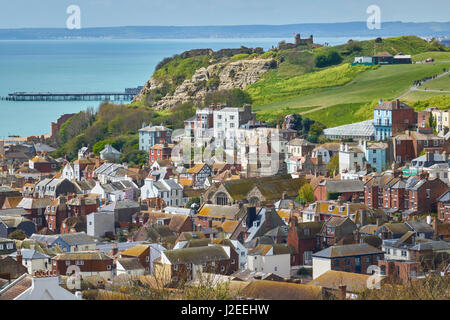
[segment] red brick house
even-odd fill
[[[450,192],[448,189],[445,193],[440,196],[437,200],[437,207],[438,219],[443,222],[446,223],[450,223]]]
[[[113,273],[113,259],[107,256],[102,251],[86,251],[84,252],[68,252],[56,255],[55,257],[51,258],[52,264],[52,271],[53,271],[60,275],[70,275],[75,273],[77,268],[81,277],[96,275],[102,276],[108,280],[112,279]]]
[[[65,219],[68,217],[68,213],[66,203],[66,197],[59,197],[54,200],[49,204],[45,210],[45,216],[47,223],[47,227],[49,231],[57,233],[59,231],[63,221]]]
[[[39,171],[41,173],[49,173],[56,172],[58,167],[58,163],[52,158],[46,154],[38,156],[35,156],[33,159],[29,160],[29,168],[32,169]]]
[[[324,221],[310,222],[298,223],[297,217],[293,217],[290,222],[288,234],[288,245],[293,249],[293,253],[291,253],[291,265],[310,265],[312,261],[311,260],[312,253],[317,251],[320,247],[320,243],[319,236],[321,230],[324,224]]]
[[[429,179],[425,176],[421,176],[417,182],[413,185],[406,188],[407,195],[409,200],[408,203],[408,209],[412,211],[413,210],[420,213],[431,213],[437,211],[437,203],[439,198],[444,192],[448,191],[448,185],[441,180],[437,178],[433,179]]]
[[[332,199],[336,199],[340,197],[342,201],[350,201],[354,198],[359,199],[364,197],[364,185],[362,181],[358,180],[323,180],[314,190],[314,201],[323,201]]]
[[[369,266],[378,265],[378,261],[384,259],[384,252],[365,243],[361,244],[357,244],[333,246],[327,248],[312,255],[313,265],[313,279],[330,270],[342,271],[349,272],[367,274]]]
[[[137,258],[140,263],[145,269],[145,273],[150,273],[151,262],[150,255],[150,245],[140,244],[139,244],[132,247],[121,252],[120,251],[121,258]]]
[[[152,164],[156,161],[163,160],[168,160],[171,158],[172,148],[167,144],[156,144],[149,149],[149,163]]]
[[[238,257],[232,258],[231,255],[230,246],[210,245],[204,246],[172,250],[168,250],[161,253],[161,257],[155,260],[154,264],[155,268],[154,272],[156,277],[165,279],[169,281],[177,282],[181,280],[195,280],[198,276],[198,271],[226,275],[230,275],[237,271],[239,263]]]

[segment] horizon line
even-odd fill
[[[366,23],[366,21],[348,21],[344,22],[321,22],[301,23],[279,24],[244,24],[222,25],[132,25],[110,26],[95,26],[83,27],[80,29],[75,29],[75,31],[86,29],[96,29],[119,28],[156,28],[154,27],[163,28],[196,28],[219,27],[244,27],[255,26],[278,27],[288,26],[303,25],[320,25],[343,24]],[[5,27],[7,28],[0,28],[0,30],[36,30],[49,29],[60,30],[60,29],[69,30],[64,27],[9,27],[11,28]],[[450,21],[427,21],[423,22],[403,21],[386,21],[381,24],[397,23],[408,24],[430,24],[434,23],[439,24],[445,24],[450,23]]]

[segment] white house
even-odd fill
[[[67,163],[64,167],[62,173],[62,178],[64,178],[70,180],[76,179],[75,172],[75,171],[71,164],[69,163]]]
[[[140,276],[145,274],[145,269],[142,265],[137,258],[119,258],[118,260],[117,258],[116,268],[116,272],[117,276],[123,275],[124,274],[132,276]]]
[[[95,212],[91,213],[86,216],[87,228],[87,235],[94,237],[104,237],[106,233],[111,233],[115,234],[115,219],[114,212],[102,211],[98,211],[100,212]]]
[[[113,147],[110,145],[108,143],[100,153],[100,158],[103,160],[111,161],[114,162],[119,160],[122,154],[122,153],[117,150]]]
[[[249,250],[247,258],[247,269],[252,271],[259,272],[272,273],[284,278],[290,278],[290,253],[289,249],[287,245],[281,244],[266,245],[260,244],[254,248]]]
[[[174,180],[172,179],[162,179],[156,182],[151,178],[146,178],[144,185],[141,189],[141,200],[150,199],[159,197],[164,200],[167,206],[181,206],[183,197],[183,187]]]
[[[10,255],[14,259],[19,262],[21,261],[22,265],[27,268],[29,274],[33,274],[36,271],[50,271],[51,269],[50,256],[44,254],[35,250],[29,249],[22,249]]]
[[[350,146],[347,144],[341,144],[339,154],[339,169],[340,173],[354,170],[355,171],[360,171],[364,169],[365,162],[365,154],[363,150],[358,146]]]
[[[78,291],[74,294],[60,286],[60,277],[52,274],[47,275],[33,276],[26,274],[24,274],[0,291],[0,297],[10,291],[16,291],[19,293],[11,300],[82,300],[82,295],[80,291]]]

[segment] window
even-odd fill
[[[407,251],[403,250],[402,251],[401,253],[402,257],[406,257],[407,255]]]
[[[0,250],[3,250],[4,248],[3,244],[0,244]]]
[[[222,272],[225,271],[225,266],[221,266],[221,270]]]
[[[274,271],[277,271],[278,270],[276,266],[274,267]]]
[[[426,193],[427,199],[430,199],[431,191],[430,189],[426,189]]]
[[[174,271],[177,271],[178,269],[178,265],[174,265],[173,267]]]
[[[187,270],[191,270],[191,264],[189,264],[191,263],[187,264]]]
[[[107,265],[107,270],[111,270],[111,265]]]
[[[82,260],[77,260],[76,263],[76,265],[84,265],[84,261]]]
[[[231,262],[232,265],[236,264],[235,263],[235,259],[232,259]]]
[[[345,263],[346,265],[350,265],[350,259],[345,259]]]
[[[70,266],[71,262],[67,260],[66,263],[65,261],[66,266]]]

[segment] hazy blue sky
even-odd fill
[[[82,27],[156,25],[225,25],[248,24],[278,24],[365,21],[367,17],[366,10],[369,5],[375,4],[380,6],[382,11],[382,21],[404,21],[413,22],[436,21],[449,21],[450,0],[298,0],[0,0],[0,28],[41,27],[65,27],[67,16],[66,9],[69,5],[76,4],[81,8],[82,16]]]

